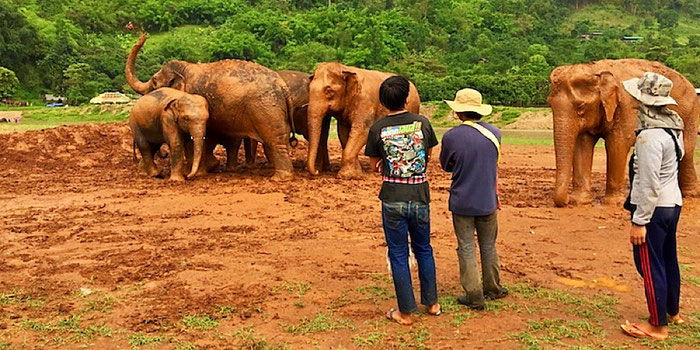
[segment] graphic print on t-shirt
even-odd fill
[[[423,141],[422,122],[416,121],[411,124],[393,126],[389,126],[382,129],[380,135],[382,141],[388,164],[388,176],[405,178],[423,174],[426,168],[426,153]]]

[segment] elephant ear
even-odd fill
[[[599,89],[600,97],[604,110],[606,119],[608,122],[612,122],[619,103],[618,89],[619,90],[618,84],[614,76],[611,72],[605,71],[598,74],[599,80]]]
[[[346,99],[350,102],[349,105],[352,105],[358,98],[362,92],[362,85],[360,79],[361,79],[356,73],[348,71],[342,71],[344,82],[345,80],[345,93]]]

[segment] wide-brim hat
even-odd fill
[[[481,93],[473,89],[468,88],[457,91],[454,101],[446,100],[445,101],[454,112],[475,112],[483,116],[490,114],[494,108],[490,105],[482,103],[482,97]]]
[[[645,72],[641,78],[635,78],[624,81],[622,84],[626,91],[643,104],[652,106],[677,105],[677,102],[669,95],[673,86],[673,82],[664,76],[653,72]]]

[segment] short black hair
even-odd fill
[[[483,117],[482,115],[476,112],[470,111],[466,112],[457,112],[457,114],[460,119],[464,118],[468,119],[479,120]]]
[[[410,89],[410,82],[405,77],[399,76],[393,76],[383,81],[379,90],[379,99],[382,105],[390,110],[396,111],[405,108]]]

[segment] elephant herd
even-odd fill
[[[237,60],[226,60],[210,63],[193,63],[175,60],[168,62],[146,82],[139,81],[134,72],[136,57],[148,37],[144,33],[130,51],[125,70],[127,81],[136,92],[144,95],[133,108],[130,118],[135,143],[142,155],[142,168],[151,176],[159,175],[151,159],[162,143],[167,142],[171,148],[172,180],[184,180],[185,169],[191,169],[187,178],[203,173],[219,165],[212,152],[217,145],[223,145],[227,153],[227,170],[236,167],[239,146],[245,138],[246,162],[253,163],[258,141],[263,144],[265,154],[275,169],[274,179],[290,179],[293,175],[289,147],[295,144],[294,134],[301,134],[309,142],[307,162],[308,171],[313,175],[329,169],[328,140],[331,118],[336,118],[339,138],[343,150],[339,178],[352,178],[362,173],[358,156],[365,143],[370,126],[389,112],[379,103],[378,92],[381,82],[393,74],[361,69],[336,63],[319,63],[312,75],[293,71],[274,71],[255,63]],[[551,89],[548,100],[553,112],[554,142],[556,157],[556,179],[553,197],[556,206],[591,202],[591,171],[594,146],[599,139],[604,139],[607,159],[606,197],[619,196],[625,187],[626,159],[634,142],[637,101],[623,90],[621,82],[649,71],[661,74],[672,80],[674,84],[671,95],[679,104],[670,107],[681,115],[685,123],[684,138],[686,155],[681,165],[680,181],[684,194],[697,194],[698,189],[693,157],[698,130],[699,102],[692,84],[678,72],[657,62],[634,59],[600,61],[559,67],[550,74]],[[413,113],[419,113],[420,99],[416,88],[412,83],[406,109]]]
[[[168,62],[145,83],[135,76],[135,60],[147,37],[144,33],[132,49],[127,60],[125,72],[127,81],[134,91],[145,96],[138,100],[130,114],[130,125],[134,138],[134,144],[142,155],[142,168],[151,176],[159,175],[153,162],[153,155],[162,143],[168,143],[171,151],[171,180],[183,180],[187,168],[191,166],[187,179],[203,173],[219,164],[212,152],[217,145],[223,145],[227,153],[227,169],[235,166],[241,141],[245,139],[247,163],[253,159],[257,142],[261,142],[267,157],[275,169],[273,179],[286,180],[293,176],[289,147],[296,145],[294,134],[299,133],[309,141],[308,169],[311,174],[318,175],[318,169],[328,170],[330,165],[327,144],[331,116],[337,118],[338,134],[343,150],[339,176],[346,178],[355,177],[363,172],[357,157],[365,143],[370,125],[389,112],[378,101],[378,91],[382,81],[392,74],[366,70],[334,63],[320,63],[313,75],[291,71],[274,71],[256,63],[237,60],[225,60],[209,63],[193,63],[175,60]],[[419,112],[420,99],[416,88],[412,84],[407,109],[415,114]]]

